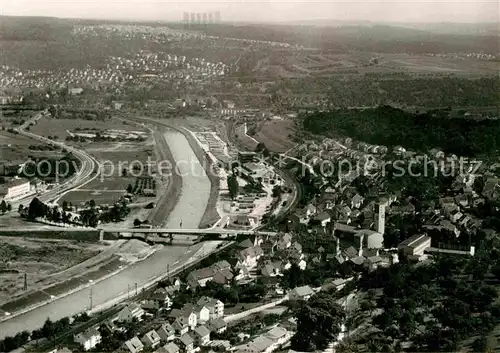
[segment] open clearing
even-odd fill
[[[23,292],[24,277],[26,273],[28,288],[30,290],[47,284],[45,279],[54,273],[62,271],[68,268],[91,258],[99,254],[105,247],[97,244],[73,242],[67,241],[29,240],[21,238],[8,237],[10,238],[0,238],[0,302],[4,302]]]
[[[136,240],[122,240],[114,242],[107,246],[95,244],[66,241],[38,241],[34,239],[27,240],[16,238],[1,238],[7,241],[14,241],[18,247],[30,249],[30,253],[18,255],[17,263],[23,263],[27,261],[32,261],[33,252],[37,250],[36,246],[52,249],[55,243],[59,244],[53,253],[58,255],[47,256],[51,260],[55,260],[51,264],[58,269],[41,273],[27,273],[28,283],[28,291],[22,291],[23,279],[24,274],[5,270],[0,274],[0,280],[9,281],[18,285],[12,288],[0,287],[0,316],[5,312],[14,312],[49,299],[51,295],[58,295],[87,284],[91,281],[96,281],[123,268],[125,264],[135,262],[143,259],[158,249]],[[65,250],[65,246],[85,251],[81,254],[88,255],[86,260],[83,256],[67,258],[67,252],[60,253],[59,249]],[[9,252],[16,251],[16,248],[10,247]],[[73,258],[78,260],[67,261]],[[0,251],[5,249],[0,246]]]
[[[63,196],[59,201],[59,205],[66,201],[76,206],[83,206],[87,202],[91,200],[95,201],[96,205],[112,205],[119,201],[119,200],[125,193],[125,191],[120,192],[116,191],[73,191]]]
[[[294,134],[294,122],[290,120],[273,120],[264,122],[259,128],[257,133],[255,137],[258,141],[263,143],[270,151],[282,153],[287,151],[296,144],[292,141]]]

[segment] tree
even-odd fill
[[[126,189],[127,193],[132,194],[134,189],[132,185],[130,184],[129,183]]]
[[[68,202],[65,200],[64,199],[62,206],[63,211],[67,211],[68,209]]]
[[[89,205],[91,209],[95,209],[96,205],[96,204],[95,200],[91,199],[89,202]]]
[[[7,210],[9,213],[12,209],[12,206],[9,202],[7,205]]]
[[[7,212],[7,205],[5,201],[6,200],[2,200],[2,202],[0,204],[0,211],[2,214],[6,212]]]
[[[233,201],[238,194],[239,192],[239,187],[237,179],[237,177],[233,175],[229,175],[227,179],[228,187],[230,196]]]
[[[34,198],[31,202],[29,206],[28,213],[28,219],[33,220],[39,217],[43,217],[47,216],[48,212],[48,207],[42,202],[37,198]]]
[[[142,223],[139,219],[135,218],[137,219],[134,219],[133,223],[134,227],[139,227]]]
[[[322,350],[326,349],[329,343],[333,342],[341,331],[341,326],[346,316],[342,307],[336,303],[336,299],[332,294],[324,292],[319,292],[311,297],[308,302],[301,307],[296,315],[297,321],[297,332],[292,338],[291,345],[293,350],[306,351]]]

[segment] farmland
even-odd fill
[[[274,120],[270,121],[267,121],[260,125],[256,134],[254,137],[259,141],[263,143],[270,151],[283,153],[287,151],[295,145],[292,139],[295,133],[294,126],[294,122],[291,120]]]
[[[144,176],[146,177],[140,177],[136,178],[132,193],[136,195],[140,195],[149,197],[153,197],[156,196],[156,180],[149,176]]]
[[[297,55],[282,56],[260,61],[256,64],[255,69],[261,72],[289,78],[298,77],[314,77],[338,75],[358,75],[384,73],[382,74],[401,73],[412,75],[441,74],[453,74],[467,76],[494,75],[498,69],[497,63],[493,61],[481,61],[464,58],[451,58],[434,56],[386,53],[382,54],[369,52],[345,54],[323,52],[310,50]]]

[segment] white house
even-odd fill
[[[175,323],[171,326],[173,326],[175,330],[181,334],[181,335],[189,331],[189,329],[194,329],[197,325],[197,315],[193,312],[190,313],[179,317],[173,322]]]
[[[131,339],[125,342],[123,346],[124,350],[128,351],[131,353],[138,353],[143,351],[144,347],[143,343],[139,340],[137,336],[136,336]]]
[[[250,247],[240,251],[239,256],[239,260],[240,264],[242,264],[248,268],[246,269],[252,269],[256,267],[258,261],[263,254],[263,253],[262,249],[258,246],[254,247]]]
[[[217,299],[211,298],[204,296],[198,300],[197,305],[206,307],[208,309],[209,313],[209,319],[211,320],[223,317],[224,315],[224,303],[221,301]]]
[[[121,322],[130,322],[135,318],[140,321],[141,321],[145,313],[145,311],[136,304],[132,303],[127,306],[120,311],[114,321]]]
[[[153,349],[160,345],[161,341],[161,337],[159,335],[155,330],[151,330],[144,335],[141,340],[145,347],[149,348],[153,348]]]
[[[159,288],[151,295],[150,299],[158,303],[160,307],[170,308],[170,307],[172,303],[172,299],[167,292],[167,290],[163,288]]]
[[[85,351],[95,348],[101,341],[102,338],[100,332],[95,328],[91,328],[82,333],[76,335],[75,334],[74,341],[82,345]]]
[[[207,322],[210,318],[210,312],[208,308],[206,306],[202,305],[197,305],[189,304],[189,303],[185,305],[184,306],[182,310],[184,314],[185,318],[186,316],[188,317],[193,312],[196,316],[196,322],[194,326],[198,324]]]
[[[194,331],[194,335],[196,339],[196,341],[199,346],[203,346],[207,345],[210,341],[210,331],[204,326],[198,326]]]
[[[166,323],[165,322],[157,331],[157,332],[160,337],[162,341],[173,341],[175,337],[175,329],[170,324]]]
[[[226,331],[227,329],[227,324],[225,320],[221,317],[210,321],[207,323],[207,327],[211,332],[222,333]]]

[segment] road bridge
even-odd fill
[[[137,234],[148,235],[146,234],[157,235],[175,235],[173,234],[197,235],[201,236],[206,235],[217,235],[221,236],[225,235],[229,236],[244,235],[251,235],[274,236],[278,233],[274,232],[269,232],[253,230],[218,229],[181,229],[159,228],[130,228],[108,227],[102,228],[70,227],[66,228],[50,226],[46,226],[38,228],[18,228],[20,227],[12,228],[7,227],[3,228],[0,228],[0,236],[3,233],[28,233],[59,232],[72,233],[97,231],[101,233]]]

